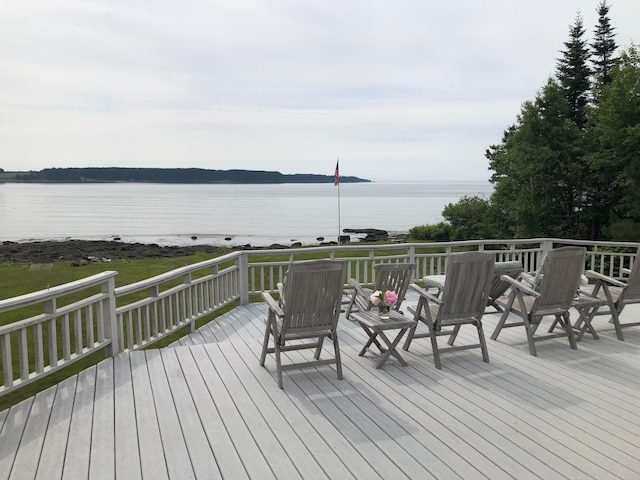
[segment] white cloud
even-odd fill
[[[381,180],[486,179],[489,175],[484,150],[501,139],[502,131],[514,121],[523,101],[531,99],[551,74],[577,12],[581,10],[589,38],[595,25],[597,0],[519,2],[499,0],[453,2],[330,0],[321,2],[297,0],[173,1],[43,1],[5,2],[0,8],[0,53],[4,63],[0,76],[0,166],[6,170],[39,169],[54,166],[132,166],[273,169],[286,173],[332,173],[334,158],[341,157],[341,173]],[[640,2],[630,0],[611,2],[611,17],[619,45],[626,46],[639,33]]]

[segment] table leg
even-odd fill
[[[579,317],[573,326],[573,328],[579,330],[575,340],[579,341],[587,330],[590,332],[594,339],[599,339],[599,336],[596,332],[591,323],[591,321],[595,315],[598,307],[592,307],[590,308],[582,309],[578,309]],[[582,322],[585,324],[581,326]]]
[[[370,347],[373,342],[379,350],[384,353],[386,350],[378,341],[376,338],[378,335],[378,331],[375,331],[366,326],[361,324],[362,328],[364,329],[367,334],[369,338],[367,342],[362,349],[359,354],[359,356],[364,356],[366,350]]]
[[[378,332],[380,337],[383,341],[388,347],[387,351],[383,353],[380,357],[376,366],[377,370],[381,368],[389,357],[391,354],[399,361],[402,366],[407,366],[407,363],[400,354],[397,350],[397,346],[401,339],[409,328],[402,328],[399,332],[393,342],[389,340],[382,330]]]

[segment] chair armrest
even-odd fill
[[[605,282],[611,285],[621,287],[621,288],[626,287],[625,283],[605,275],[599,273],[592,270],[588,270],[584,273],[587,278],[591,278],[600,281]]]
[[[509,284],[510,287],[518,290],[525,294],[532,296],[539,297],[540,293],[534,290],[525,284],[520,282],[508,275],[501,275],[500,278],[503,281]]]
[[[535,286],[535,277],[533,274],[525,272],[521,272],[518,277],[519,279],[523,280],[529,284],[531,286]]]
[[[410,288],[415,291],[422,297],[423,297],[428,300],[437,304],[441,304],[443,302],[436,297],[431,294],[426,290],[418,285],[414,283],[413,283],[409,285],[409,289]]]
[[[357,294],[367,297],[367,295],[360,283],[355,279],[351,278],[348,283],[353,286]]]
[[[266,292],[262,292],[262,296],[263,298],[267,303],[269,307],[269,309],[273,311],[277,316],[282,317],[284,316],[284,313],[282,309],[278,303],[274,300],[270,293]]]
[[[631,269],[627,268],[622,268],[622,273],[629,275],[631,274]]]

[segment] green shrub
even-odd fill
[[[409,233],[410,239],[418,240],[444,242],[450,241],[452,234],[452,228],[450,224],[443,222],[437,224],[416,226],[410,229]]]

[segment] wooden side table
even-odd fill
[[[351,313],[351,318],[358,322],[367,334],[369,339],[358,355],[363,357],[368,348],[373,344],[379,349],[381,354],[376,366],[377,370],[382,367],[391,354],[404,366],[408,365],[396,348],[401,339],[408,329],[416,325],[416,321],[412,319],[408,318],[392,309],[388,319],[383,319],[379,317],[377,310],[373,311],[360,311]],[[388,330],[400,330],[392,342],[384,332]],[[381,345],[377,338],[380,338],[385,346]]]
[[[573,302],[572,306],[576,309],[579,314],[579,317],[573,325],[569,324],[570,327],[577,331],[576,340],[580,341],[587,330],[596,340],[600,337],[599,336],[593,327],[591,323],[599,307],[600,307],[606,304],[606,300],[598,297],[580,294]],[[558,326],[558,321],[556,318],[549,329],[551,333],[555,327]]]

